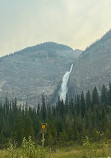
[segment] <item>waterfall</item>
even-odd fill
[[[73,67],[73,64],[72,64],[69,72],[68,70],[64,75],[62,79],[61,89],[60,94],[60,100],[63,100],[64,103],[66,99],[66,96],[68,89],[67,85],[69,78],[71,72]]]

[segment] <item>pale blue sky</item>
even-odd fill
[[[111,27],[111,0],[0,0],[0,56],[2,56],[15,51],[22,49],[26,47],[35,45],[41,43],[41,42],[52,41],[68,45],[75,49],[84,49],[108,31]]]

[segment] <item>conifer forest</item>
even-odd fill
[[[83,92],[79,95],[78,95],[73,98],[66,97],[66,101],[64,102],[58,98],[58,100],[55,105],[50,105],[46,100],[45,96],[43,94],[41,98],[41,103],[37,103],[37,107],[31,108],[27,103],[22,105],[18,105],[16,98],[11,101],[6,98],[4,103],[0,102],[0,149],[8,147],[9,142],[16,143],[18,147],[20,146],[24,137],[28,139],[30,135],[35,144],[41,144],[41,123],[47,123],[47,127],[45,135],[45,146],[65,146],[70,145],[74,143],[81,144],[83,143],[84,139],[88,138],[92,142],[96,142],[105,141],[111,139],[111,85],[109,82],[109,86],[107,89],[104,84],[100,94],[95,86],[92,92],[88,91],[85,95]]]

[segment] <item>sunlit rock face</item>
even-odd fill
[[[47,42],[33,47],[30,47],[10,55],[0,58],[0,100],[4,100],[6,96],[10,99],[11,99],[16,97],[19,102],[26,102],[31,106],[36,106],[38,103],[38,101],[41,101],[41,96],[42,94],[47,95],[47,100],[53,102],[54,99],[57,98],[58,92],[57,90],[61,84],[62,78],[66,71],[70,69],[71,64],[74,63],[74,66],[81,52],[80,50],[75,50],[75,51],[71,48],[65,45],[63,45],[51,42]]]
[[[74,67],[70,76],[68,88],[69,88],[69,95],[75,96],[73,95],[76,94],[80,94],[82,90],[83,91],[86,92],[87,90],[91,90],[96,86],[97,86],[99,91],[101,91],[101,88],[104,83],[107,87],[109,83],[109,80],[111,83],[111,31],[110,31],[99,40],[93,44],[83,52],[79,59],[77,63]]]

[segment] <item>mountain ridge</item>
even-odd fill
[[[73,62],[76,63],[76,61],[78,57],[78,52],[80,55],[81,51],[76,51],[76,52],[71,48],[67,46],[61,45],[56,44],[51,42],[52,43],[47,42],[49,43],[41,44],[42,45],[26,48],[24,52],[24,50],[16,52],[13,54],[0,58],[0,100],[5,99],[6,96],[10,99],[11,99],[15,97],[21,102],[27,102],[29,105],[36,106],[37,102],[41,100],[41,96],[43,93],[48,96],[48,100],[50,100],[57,88],[61,81],[64,74],[70,67]]]
[[[52,49],[56,48],[55,49],[61,50],[62,49],[75,51],[75,50],[79,51],[83,51],[78,49],[73,50],[72,48],[64,44],[60,44],[55,42],[45,42],[43,43],[32,46],[27,47],[20,50],[16,51],[12,53],[10,53],[7,55],[0,57],[1,58],[3,58],[9,56],[15,55],[19,53],[26,53],[31,51],[32,52],[38,50],[42,50],[46,49],[47,51],[47,47],[49,49],[53,48]]]
[[[86,49],[80,56],[71,74],[69,81],[69,91],[70,95],[74,96],[74,94],[79,94],[83,91],[86,92],[89,90],[93,90],[94,87],[97,86],[99,92],[100,92],[103,84],[105,84],[107,87],[109,83],[110,80],[111,82],[111,30],[110,30],[99,40],[97,41],[87,48]],[[73,87],[75,88],[72,88]]]

